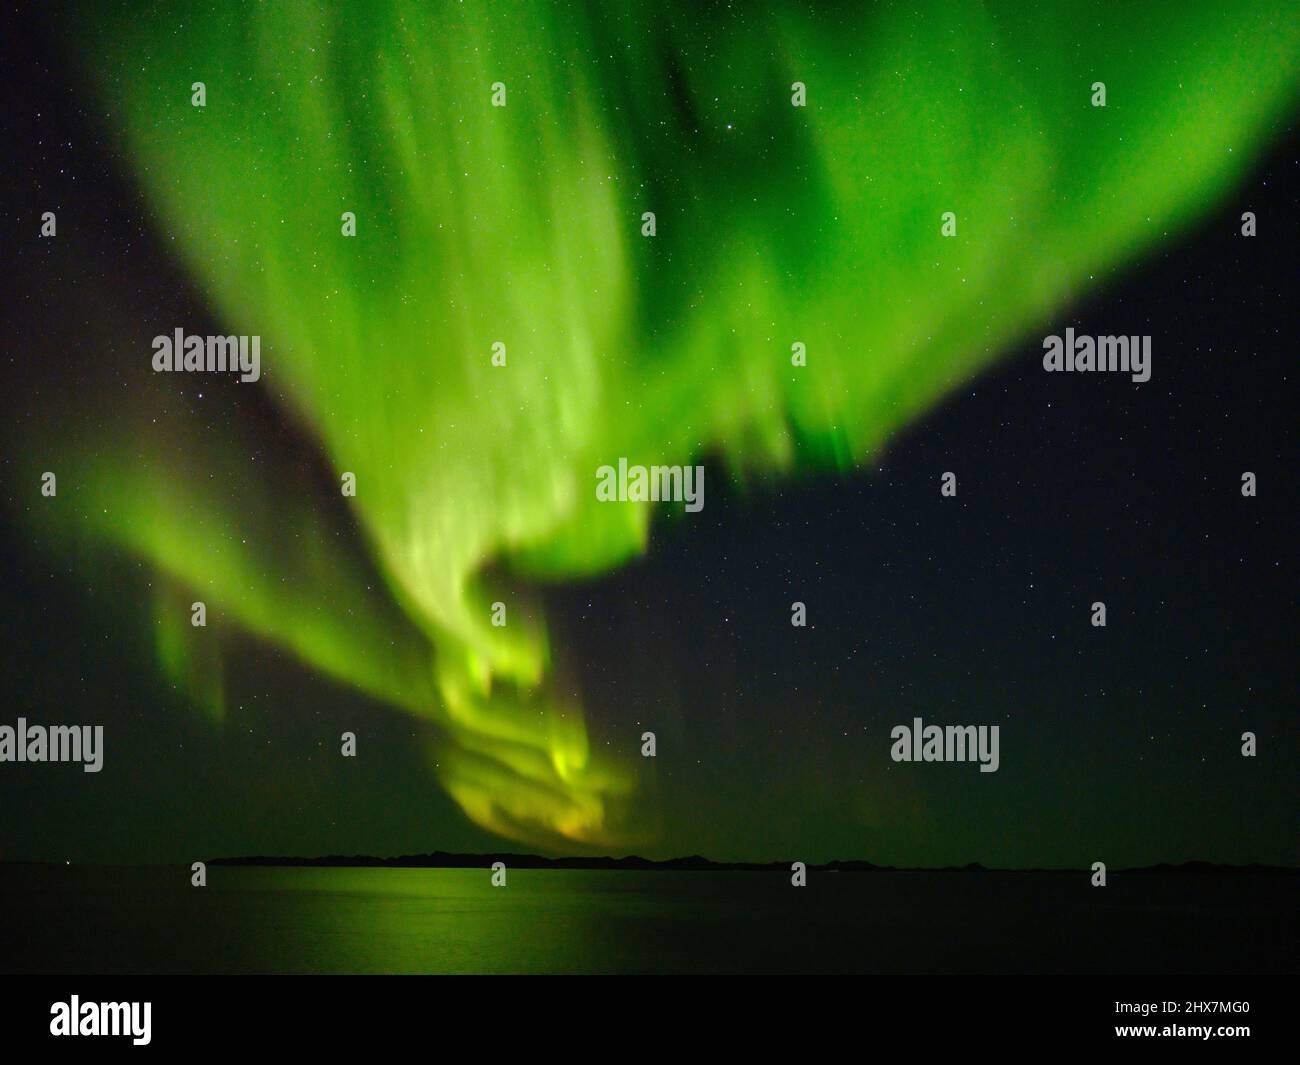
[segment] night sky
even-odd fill
[[[141,177],[119,135],[126,110],[84,59],[89,29],[25,14],[6,27],[5,235],[0,525],[0,719],[105,725],[105,769],[0,764],[0,859],[149,862],[244,854],[390,854],[507,849],[742,860],[863,858],[882,864],[1078,867],[1186,861],[1296,865],[1296,579],[1295,260],[1300,142],[1291,105],[1255,120],[1255,160],[1136,257],[1075,280],[1043,310],[973,335],[1014,339],[935,367],[933,388],[844,386],[856,410],[890,411],[861,432],[845,430],[848,460],[824,461],[840,427],[814,424],[813,403],[793,385],[780,471],[752,461],[747,441],[771,426],[726,421],[745,405],[688,389],[710,371],[709,347],[664,355],[698,332],[687,315],[719,262],[736,268],[737,306],[755,310],[743,245],[715,261],[669,230],[659,272],[633,242],[628,276],[655,275],[621,311],[630,337],[648,339],[627,370],[674,382],[663,394],[558,375],[557,397],[593,393],[601,426],[673,424],[692,402],[670,460],[706,465],[703,511],[656,510],[644,555],[606,529],[595,547],[569,532],[484,565],[489,584],[547,621],[547,691],[563,706],[581,705],[592,752],[631,775],[618,833],[493,832],[448,793],[448,765],[473,739],[446,740],[439,714],[397,707],[422,695],[397,677],[414,655],[474,638],[420,603],[418,552],[384,532],[401,526],[401,475],[373,511],[349,511],[337,490],[340,453],[374,424],[400,435],[414,378],[395,375],[363,407],[318,347],[279,377],[275,341],[323,312],[278,292],[237,328],[222,310],[257,286],[229,248],[199,277],[189,257],[233,201],[193,202],[149,160]],[[185,374],[161,383],[148,371],[149,337],[183,325],[191,333],[263,333],[266,379],[255,386]],[[778,196],[751,172],[757,159],[805,191],[819,185],[799,163],[781,170],[785,111],[736,167],[754,180],[714,189],[679,173],[655,194],[711,220],[709,235],[736,225],[743,196]],[[1065,330],[1152,335],[1153,378],[1043,373],[1041,337]],[[919,716],[928,724],[999,724],[1002,765],[892,763],[889,730]],[[290,635],[312,611],[278,617],[245,587],[283,569],[287,601],[326,604],[345,620],[328,639],[355,639],[356,667],[319,668],[326,638],[295,654]],[[215,617],[181,674],[160,667],[160,611],[180,611],[227,583],[244,614]],[[827,177],[816,222],[777,259],[796,294],[818,283],[805,272],[843,224]],[[86,501],[98,474],[143,532],[123,549]],[[213,529],[249,547],[256,570],[215,562],[210,585],[199,576]],[[42,469],[57,469],[65,517],[34,521]],[[697,72],[664,36],[655,53],[682,98]],[[223,181],[293,199],[297,177],[269,171]],[[399,181],[377,192],[358,161],[372,216],[400,217]],[[826,306],[852,303],[876,281],[839,270]],[[313,275],[316,243],[298,236],[284,276]],[[418,300],[421,276],[394,271],[373,287]],[[703,138],[651,156],[693,151],[703,175],[723,142]],[[448,514],[498,516],[490,498],[442,501]],[[172,498],[185,516],[215,498],[216,518],[164,524]],[[379,363],[418,332],[414,324],[366,356]],[[653,438],[629,428],[607,460]],[[41,211],[58,211],[58,237],[38,238]],[[891,303],[911,292],[902,266],[889,277]],[[505,413],[525,466],[537,449]],[[318,248],[339,246],[333,201]],[[991,253],[1012,260],[1025,249],[1012,232]],[[339,757],[339,734],[357,733],[358,758]],[[575,444],[584,494],[596,464]],[[681,100],[666,122],[704,124]],[[618,113],[629,128],[655,125],[629,105]],[[638,756],[644,730],[657,733],[657,758]],[[577,259],[585,268],[619,255],[600,247]],[[942,472],[957,473],[957,498],[940,497]],[[791,602],[807,604],[807,628],[790,626]],[[1257,474],[1258,497],[1241,497],[1241,472]],[[1258,236],[1239,235],[1244,210],[1258,215]],[[1107,603],[1107,627],[1088,623],[1095,600]],[[1245,730],[1258,735],[1258,757],[1240,755]],[[1133,195],[1115,166],[1108,196]],[[774,358],[788,365],[788,330],[780,328]],[[800,224],[768,206],[775,232]],[[359,242],[376,258],[405,252]],[[674,325],[653,325],[657,299]],[[161,541],[193,536],[174,556]],[[720,372],[744,380],[743,359]],[[826,349],[810,343],[810,373]]]

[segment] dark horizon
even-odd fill
[[[472,853],[435,851],[388,856],[331,854],[315,856],[269,855],[229,856],[197,859],[210,867],[277,867],[490,869],[493,861],[501,861],[509,868],[540,870],[719,871],[790,872],[795,859],[760,862],[720,862],[700,855],[684,855],[663,859],[648,859],[636,854],[617,856],[552,856],[506,851]],[[961,866],[898,866],[877,864],[864,859],[834,859],[824,862],[804,863],[808,872],[890,872],[945,873],[955,872],[1089,874],[1091,870],[1066,867],[991,867],[975,861]],[[1228,864],[1189,859],[1184,861],[1108,869],[1108,875],[1147,873],[1195,874],[1206,873],[1282,874],[1300,873],[1300,867],[1258,863]],[[0,867],[42,866],[55,869],[74,865],[81,867],[152,869],[186,868],[179,862],[102,863],[0,860]]]

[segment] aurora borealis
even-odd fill
[[[5,435],[6,495],[25,557],[59,559],[77,583],[112,589],[95,616],[149,616],[152,664],[212,733],[231,722],[230,684],[258,685],[283,653],[328,681],[330,703],[365,699],[355,725],[366,751],[367,717],[394,708],[422,726],[381,725],[384,752],[406,743],[475,826],[540,849],[657,852],[742,838],[731,858],[787,846],[796,829],[754,824],[756,769],[712,769],[730,815],[701,837],[680,827],[697,793],[673,791],[662,752],[652,774],[638,754],[643,723],[666,720],[667,758],[699,759],[685,735],[729,727],[737,764],[768,744],[769,710],[749,718],[706,696],[727,671],[654,668],[661,637],[614,639],[580,604],[593,582],[624,579],[628,603],[647,603],[667,556],[689,582],[690,544],[708,553],[745,536],[739,507],[781,523],[780,496],[832,510],[900,437],[1013,354],[1195,232],[1276,146],[1296,108],[1300,27],[1279,5],[935,5],[439,4],[376,0],[362,4],[88,4],[56,22],[87,111],[128,197],[139,196],[158,270],[146,286],[114,288],[115,209],[60,213],[60,243],[96,227],[99,283],[73,286],[95,328],[67,358],[104,360],[110,393],[22,383]],[[727,533],[667,506],[597,501],[595,470],[627,456],[644,463],[709,463],[710,507],[733,515]],[[255,384],[158,378],[149,370],[150,338],[176,329],[261,336],[262,378]],[[813,850],[854,849],[843,810],[863,808],[870,830],[935,798],[822,769],[839,761],[793,749],[829,824]],[[737,657],[764,671],[784,654],[814,662],[807,686],[824,699],[822,652],[787,645],[789,601],[811,596],[781,587],[752,597],[777,619]],[[890,606],[865,568],[838,591],[888,629]],[[1051,826],[1035,825],[1004,862],[1058,861]],[[958,825],[939,831],[919,860],[973,860]],[[722,623],[670,592],[677,639]],[[1047,786],[1037,775],[994,806],[1024,814]],[[608,673],[637,676],[642,701],[622,716]],[[56,363],[72,325],[51,324],[32,357]],[[547,613],[548,602],[593,630],[567,646]],[[51,468],[61,477],[58,499],[46,507],[22,494]],[[857,696],[902,721],[912,707],[879,708],[882,660]],[[899,656],[922,657],[918,647],[970,639],[958,628],[926,634]],[[1151,391],[1180,356],[1161,338]],[[205,600],[211,627],[193,630],[188,606]],[[1273,860],[1286,845],[1270,828],[1260,856]],[[846,603],[810,612],[854,625]],[[826,517],[810,525],[828,539],[849,533]],[[600,692],[601,742],[585,717]],[[995,688],[970,685],[987,717]],[[943,612],[950,596],[937,584],[924,593]],[[980,472],[964,467],[963,492],[978,492]],[[1038,667],[1007,650],[1002,670]],[[492,603],[505,602],[510,623],[491,625]],[[355,213],[356,237],[340,235],[342,213]],[[1088,103],[1096,81],[1106,84],[1105,108]],[[446,809],[427,832],[456,831]],[[793,84],[806,85],[807,107],[791,106]],[[206,106],[191,106],[193,82],[205,84]]]

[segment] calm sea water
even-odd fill
[[[808,887],[796,890],[784,874],[511,870],[506,888],[492,888],[487,870],[209,868],[209,887],[190,888],[188,867],[143,869],[0,867],[0,972],[612,973],[619,972],[1283,972],[1296,970],[1296,875],[1112,875],[1108,888],[1090,888],[1087,874],[927,873],[811,874]]]

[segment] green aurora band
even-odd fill
[[[1090,288],[1191,223],[1239,179],[1295,105],[1300,29],[1283,4],[921,4],[915,12],[826,4],[433,3],[361,0],[345,3],[93,4],[71,22],[129,165],[224,332],[261,335],[263,381],[234,388],[263,390],[334,471],[329,494],[248,456],[252,445],[206,439],[161,397],[175,384],[149,371],[149,337],[198,322],[123,322],[132,392],[109,439],[56,437],[32,463],[68,471],[46,541],[105,542],[161,570],[157,642],[164,668],[219,712],[222,664],[206,646],[226,623],[288,649],[321,672],[437,724],[436,774],[469,817],[498,834],[555,849],[622,846],[644,830],[635,800],[635,742],[617,759],[596,756],[579,707],[558,692],[544,622],[519,587],[606,571],[645,550],[653,507],[595,501],[595,468],[618,461],[676,464],[713,456],[733,479],[859,465],[901,428]],[[199,639],[188,623],[193,591],[220,622]],[[506,628],[488,621],[494,599],[510,604]],[[341,212],[357,213],[357,237],[340,237]],[[355,499],[337,493],[341,472],[356,473]],[[206,82],[207,107],[191,107],[190,84]],[[808,366],[791,367],[793,341],[807,344]],[[940,236],[942,212],[956,212],[957,236]],[[490,106],[492,83],[507,84],[507,107]],[[1091,107],[1092,82],[1106,83],[1107,107]],[[656,212],[657,236],[641,237],[642,212]],[[489,364],[494,341],[507,344],[507,367]],[[807,107],[790,106],[793,82],[807,85]]]

